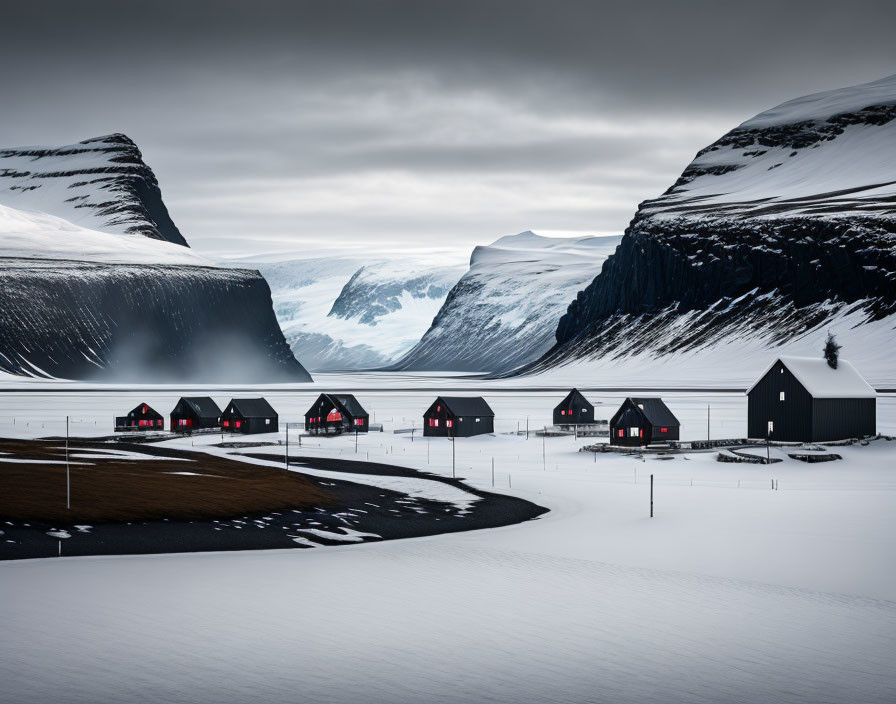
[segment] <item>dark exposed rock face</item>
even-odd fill
[[[246,383],[285,381],[310,381],[310,376],[294,358],[275,319],[267,282],[255,271],[203,267],[112,264],[42,260],[0,259],[0,370],[10,373],[66,378],[153,383],[172,381]]]
[[[849,304],[861,301],[873,319],[896,313],[896,259],[888,223],[850,219],[821,221],[804,218],[784,221],[712,223],[669,221],[636,223],[629,229],[617,253],[606,262],[599,276],[570,306],[558,325],[557,340],[561,345],[599,325],[604,318],[619,314],[649,314],[674,306],[679,313],[704,309],[725,300],[731,301],[747,294],[774,293],[799,308],[830,300]]]
[[[839,313],[858,312],[868,322],[896,314],[896,168],[878,155],[892,153],[896,121],[896,92],[892,100],[819,117],[837,91],[788,103],[743,124],[700,152],[674,185],[659,198],[641,204],[616,253],[608,259],[597,277],[569,306],[556,331],[557,345],[527,369],[545,369],[570,359],[615,357],[643,353],[659,357],[721,341],[743,339],[755,334],[774,344],[789,341]],[[896,88],[894,77],[869,85],[876,99],[890,83]],[[845,89],[852,101],[861,106],[861,88]],[[786,120],[801,110],[813,119]]]
[[[143,161],[141,152],[130,138],[122,134],[114,134],[83,141],[75,145],[57,148],[0,149],[0,182],[12,195],[27,194],[30,203],[39,200],[40,210],[67,219],[67,211],[84,211],[96,221],[83,222],[84,226],[105,231],[137,234],[186,246],[187,242],[173,222],[163,201],[155,175]],[[14,207],[19,207],[16,198],[1,201]]]

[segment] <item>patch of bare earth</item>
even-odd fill
[[[66,480],[65,453],[59,440],[0,440],[0,500],[0,517],[10,520],[72,523],[78,521],[90,523],[217,519],[262,513],[279,509],[307,509],[332,503],[332,497],[303,476],[277,468],[261,466],[209,455],[147,446],[76,441],[70,445],[70,455],[108,455],[110,450],[140,453],[144,458],[79,457],[70,459],[71,509],[66,509]],[[24,464],[14,460],[33,460]]]

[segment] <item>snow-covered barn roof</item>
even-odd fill
[[[840,359],[836,369],[831,368],[824,358],[796,357],[780,357],[773,362],[758,378],[747,391],[747,395],[768,373],[779,360],[814,398],[876,398],[876,392],[848,361]]]

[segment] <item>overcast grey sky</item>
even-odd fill
[[[793,97],[896,74],[896,11],[893,2],[557,2],[385,2],[180,2],[3,3],[0,45],[0,145],[65,144],[116,131],[131,135],[158,176],[167,205],[193,247],[215,253],[305,251],[317,246],[449,248],[466,255],[471,246],[522,230],[622,232],[641,200],[656,196],[672,183],[698,150],[753,114]]]

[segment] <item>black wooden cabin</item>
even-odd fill
[[[278,415],[264,397],[251,399],[232,399],[223,412],[221,423],[222,430],[230,432],[248,434],[278,432]]]
[[[847,360],[838,360],[836,369],[830,367],[824,358],[782,357],[774,362],[748,390],[748,426],[747,433],[749,438],[787,442],[822,442],[876,435],[876,392]]]
[[[451,397],[439,396],[424,414],[424,436],[443,437],[467,437],[494,432],[494,414],[492,410],[482,397]]]
[[[625,446],[642,446],[680,439],[680,423],[661,399],[657,397],[627,398],[610,421],[610,444]]]
[[[366,411],[352,394],[329,394],[325,393],[320,395],[305,415],[305,431],[312,434],[340,434],[348,432],[368,432],[369,426],[369,415]]]
[[[163,416],[147,404],[143,403],[136,407],[125,416],[120,417],[116,417],[115,428],[116,431],[158,431],[164,430],[164,421]]]
[[[182,432],[189,433],[195,430],[220,427],[222,411],[211,397],[181,397],[170,414],[170,431],[175,432]]]
[[[553,421],[554,425],[590,424],[594,422],[594,406],[576,389],[572,389],[560,404],[555,407],[553,413]]]

